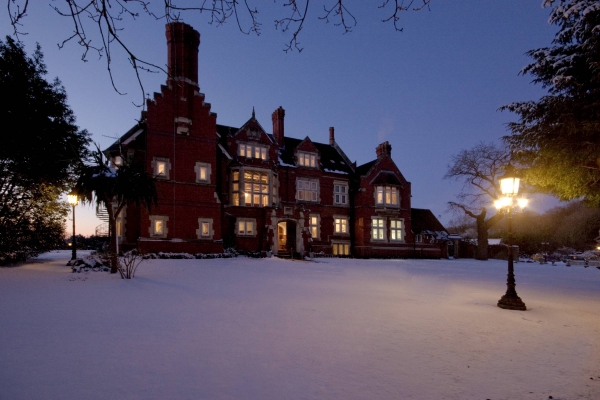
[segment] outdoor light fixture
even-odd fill
[[[72,204],[73,212],[72,216],[73,218],[73,227],[72,248],[72,260],[76,260],[76,248],[75,227],[75,206],[78,204],[79,200],[78,195],[74,190],[72,191],[67,196],[68,202],[71,206]]]
[[[513,238],[512,231],[512,216],[516,206],[522,209],[527,205],[528,200],[524,198],[516,199],[519,189],[520,179],[511,163],[506,168],[505,175],[499,179],[501,190],[504,197],[495,201],[494,204],[499,211],[506,213],[508,226],[508,264],[507,291],[497,303],[498,307],[505,309],[526,311],[526,305],[517,294],[516,289],[516,285],[514,273],[513,254],[512,242]]]

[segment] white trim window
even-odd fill
[[[253,158],[267,160],[268,156],[268,147],[263,145],[256,144],[252,144],[238,143],[238,157]]]
[[[334,256],[349,256],[350,254],[350,245],[347,243],[332,243],[332,252]]]
[[[334,233],[339,234],[347,234],[349,233],[348,228],[348,217],[340,216],[334,216]]]
[[[238,236],[256,236],[256,220],[254,219],[242,218],[238,218],[236,224],[236,232]]]
[[[244,205],[256,207],[265,207],[269,206],[269,174],[267,173],[255,171],[244,171],[243,178],[244,176]]]
[[[240,174],[239,170],[235,170],[231,172],[231,194],[232,192],[231,201],[231,205],[235,206],[239,206],[240,204]]]
[[[167,223],[170,217],[166,216],[154,215],[149,215],[150,222],[149,233],[151,237],[158,237],[163,238],[167,237],[168,231]]]
[[[348,205],[348,183],[346,182],[342,182],[334,181],[334,201],[333,201],[335,205],[344,205],[344,206]]]
[[[169,179],[171,166],[168,158],[154,157],[152,162],[153,174],[154,177],[160,179]]]
[[[213,225],[213,220],[210,218],[198,218],[198,224],[199,228],[196,231],[198,239],[212,239],[214,234]]]
[[[319,202],[319,184],[318,180],[297,179],[297,194],[296,198],[298,201]]]
[[[373,217],[372,220],[372,226],[371,239],[373,240],[380,241],[384,241],[385,239],[385,218]]]
[[[303,166],[305,167],[316,168],[316,158],[317,160],[316,154],[299,151],[297,152],[298,164],[298,165]]]
[[[404,241],[404,221],[401,219],[391,219],[390,222],[390,240],[393,241],[397,242]]]
[[[202,183],[210,183],[211,170],[211,166],[209,163],[197,162],[194,169],[196,173],[196,181]]]
[[[375,196],[376,204],[380,205],[399,207],[399,191],[397,187],[385,186],[376,186],[375,191]]]
[[[320,237],[320,215],[318,214],[310,214],[309,217],[309,228],[311,235],[312,239],[318,240]]]

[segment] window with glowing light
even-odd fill
[[[309,219],[309,228],[311,235],[312,239],[319,239],[320,235],[320,218],[319,214],[310,214]]]
[[[198,227],[199,227],[196,231],[198,239],[210,239],[212,238],[214,233],[213,230],[213,220],[210,218],[198,218]]]
[[[210,183],[211,166],[209,163],[197,162],[194,169],[195,169],[196,175],[196,181],[200,183]]]
[[[393,219],[391,220],[390,221],[390,240],[393,241],[399,242],[404,240],[403,227],[403,220],[399,219]]]
[[[377,205],[391,206],[395,207],[399,206],[399,191],[397,187],[385,186],[376,186],[375,191],[375,199]]]
[[[255,171],[245,171],[243,175],[244,181],[244,205],[256,207],[265,207],[269,206],[269,174]]]
[[[170,171],[171,166],[168,158],[163,158],[155,157],[152,162],[153,172],[154,177],[160,179],[169,179]]]
[[[380,218],[374,217],[376,218],[372,218],[372,235],[371,240],[381,241],[385,240],[385,220],[384,218]]]
[[[237,222],[237,235],[240,236],[255,236],[256,234],[256,220],[254,219],[238,219]]]
[[[316,155],[312,153],[309,153],[298,151],[297,155],[298,161],[298,165],[308,167],[315,168],[316,166]]]
[[[334,232],[337,234],[348,234],[348,218],[346,217],[334,217]]]
[[[332,252],[334,256],[347,256],[350,254],[349,251],[350,245],[346,243],[332,243]]]
[[[149,217],[150,221],[150,225],[149,232],[151,237],[159,237],[163,238],[167,237],[168,231],[167,223],[170,217],[166,216],[152,215]]]

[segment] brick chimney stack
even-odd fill
[[[377,159],[383,158],[385,156],[391,157],[391,150],[392,148],[388,141],[386,141],[378,145],[376,149]]]
[[[169,75],[168,79],[181,79],[198,84],[198,50],[200,42],[200,34],[189,25],[179,22],[174,22],[166,25],[166,33],[168,48],[168,71]]]
[[[280,146],[284,146],[284,121],[285,111],[281,106],[272,113],[273,130],[273,135],[275,139]]]
[[[334,127],[329,127],[329,143],[332,147],[335,143],[334,128]]]

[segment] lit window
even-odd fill
[[[309,218],[309,227],[311,235],[313,239],[319,239],[319,215],[311,214]]]
[[[254,236],[255,234],[255,220],[253,219],[239,219],[237,222],[237,234],[240,236]]]
[[[269,206],[269,174],[255,171],[244,171],[244,203],[246,206],[263,207]]]
[[[373,218],[372,221],[372,240],[385,240],[385,220],[382,218]]]
[[[309,180],[301,179],[297,179],[297,200],[301,201],[318,202],[318,194],[319,188],[318,181]]]
[[[166,163],[164,162],[157,162],[157,175],[163,177],[166,175]]]
[[[349,244],[341,243],[333,243],[332,246],[333,255],[338,256],[348,256],[349,254]]]
[[[253,158],[265,160],[267,159],[267,147],[262,145],[254,144],[255,145],[249,144],[238,144],[238,156],[248,158]]]
[[[348,187],[347,183],[339,182],[341,183],[334,183],[334,204],[341,205],[347,205],[348,203]]]
[[[384,205],[399,206],[399,192],[397,187],[383,186],[376,186],[376,204],[380,205]]]
[[[168,218],[167,216],[163,216],[151,215],[149,217],[150,221],[150,225],[149,232],[151,237],[166,237],[168,232],[167,224]]]
[[[206,182],[206,183],[210,182],[210,178],[211,168],[210,164],[206,163],[197,162],[195,168],[197,182]]]
[[[393,241],[403,241],[404,239],[402,231],[403,231],[402,222],[404,221],[400,220],[396,220],[392,219],[390,222],[390,239]]]
[[[303,166],[315,168],[316,166],[316,155],[314,154],[302,152],[298,152],[298,165]]]
[[[239,206],[240,204],[240,184],[239,179],[240,181],[240,175],[239,171],[235,170],[236,171],[232,171],[231,176],[231,190],[232,194],[231,199],[231,204],[235,206]]]
[[[156,178],[163,179],[169,179],[170,161],[166,158],[154,158],[152,163],[154,175]]]
[[[212,226],[213,220],[209,218],[198,218],[198,224],[199,228],[196,231],[196,232],[198,239],[209,239],[213,237],[213,231]]]
[[[334,220],[334,229],[335,233],[342,234],[347,234],[348,232],[348,219],[345,217],[335,217]]]

